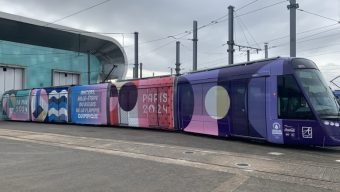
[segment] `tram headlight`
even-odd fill
[[[327,125],[338,127],[340,127],[340,123],[338,122],[325,121],[323,122],[325,126],[326,125],[329,126]]]

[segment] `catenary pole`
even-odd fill
[[[179,76],[180,74],[180,41],[176,41],[176,62],[175,66],[176,76]]]
[[[133,77],[136,78],[138,78],[138,34],[139,36],[138,32],[134,32],[135,48],[135,60],[134,69],[134,73]]]
[[[250,50],[248,48],[247,53],[247,60],[249,63],[250,59]]]
[[[229,6],[228,9],[228,18],[229,22],[228,29],[228,40],[227,45],[228,43],[228,63],[229,65],[234,63],[234,34],[233,36],[234,30],[234,22],[233,24],[234,16],[234,8],[233,6]]]
[[[197,34],[197,21],[193,21],[193,71],[197,71],[197,41],[198,43]]]
[[[290,3],[291,4],[286,7],[290,10],[290,57],[296,57],[296,9],[300,7],[299,6],[296,2],[296,0],[289,0]]]
[[[267,60],[268,56],[268,43],[265,43],[264,45],[265,53],[265,57]]]
[[[140,78],[144,77],[143,76],[143,63],[138,64],[140,65]]]

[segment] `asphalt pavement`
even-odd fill
[[[284,146],[234,139],[220,139],[211,137],[173,132],[131,128],[124,128],[66,125],[0,121],[0,181],[1,191],[146,191],[150,192],[157,191],[260,191],[340,191],[340,157],[340,148],[324,148],[289,146]]]

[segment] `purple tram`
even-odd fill
[[[178,77],[168,76],[129,80],[110,83],[64,87],[43,88],[28,90],[13,90],[5,92],[2,98],[2,112],[7,120],[83,124],[150,128],[172,130],[224,137],[238,137],[263,140],[271,143],[284,144],[330,146],[340,146],[340,119],[339,106],[334,95],[323,78],[317,67],[312,61],[301,58],[278,58],[268,59],[238,64],[185,74]]]
[[[189,132],[226,137],[230,136],[265,140],[272,143],[287,144],[329,146],[335,146],[340,145],[339,106],[332,92],[326,83],[316,65],[312,61],[301,58],[275,58],[271,59],[251,62],[191,73],[178,77],[176,84],[175,103],[176,125],[178,129]]]

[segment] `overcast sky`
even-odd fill
[[[138,31],[140,35],[139,59],[144,65],[144,76],[151,76],[153,71],[157,75],[170,74],[170,67],[175,67],[175,40],[181,41],[181,67],[184,72],[190,71],[192,67],[192,36],[188,31],[192,30],[192,21],[197,19],[199,27],[211,23],[215,23],[198,30],[198,68],[201,69],[226,65],[228,61],[227,52],[227,46],[222,46],[227,42],[228,28],[227,18],[222,16],[228,15],[228,5],[233,5],[236,11],[235,16],[240,15],[235,20],[235,44],[263,48],[265,42],[269,43],[269,56],[289,56],[289,12],[287,8],[289,1],[279,0],[157,0],[111,0],[101,5],[55,23],[79,29],[98,32],[123,33],[125,35],[109,35],[119,41],[124,47],[128,57],[129,68],[128,77],[132,76],[131,69],[134,61],[133,44],[133,32]],[[308,58],[316,62],[328,81],[340,74],[340,24],[335,21],[340,20],[340,0],[297,0],[301,10],[297,12],[297,56]],[[104,1],[104,0],[0,0],[0,11],[49,22],[54,21],[76,12]],[[246,60],[245,50],[237,51],[235,53],[235,62],[242,62]],[[259,59],[264,57],[264,51],[257,53],[253,51],[250,59]],[[336,82],[340,85],[340,79]],[[321,16],[313,15],[315,13]]]

